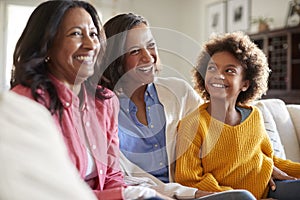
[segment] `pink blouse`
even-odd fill
[[[72,161],[77,168],[82,178],[85,179],[88,165],[88,159],[87,150],[89,150],[93,156],[97,172],[95,177],[86,181],[94,191],[98,199],[122,199],[123,186],[125,186],[122,173],[119,166],[119,142],[117,134],[118,129],[117,124],[119,108],[119,103],[116,97],[112,91],[108,90],[106,94],[114,97],[104,100],[95,99],[95,95],[90,95],[82,84],[84,100],[81,106],[78,96],[76,95],[62,83],[51,75],[52,82],[56,87],[59,98],[63,105],[62,118],[59,120],[59,116],[56,112],[53,117],[58,127],[62,134],[68,149],[69,154]],[[33,99],[30,88],[25,87],[21,85],[17,85],[12,90],[17,93]],[[48,94],[41,90],[37,91],[46,101],[39,100],[40,103],[48,107],[50,99]]]

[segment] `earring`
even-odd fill
[[[48,55],[46,58],[45,56],[44,62],[47,63],[50,61],[50,57]]]

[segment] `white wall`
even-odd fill
[[[5,69],[4,64],[5,66],[4,57],[4,52],[1,50],[0,51],[0,92],[5,88],[5,84],[4,80],[5,74]],[[0,49],[5,49],[4,48],[4,30],[5,24],[4,20],[0,20]],[[4,4],[2,3],[0,3],[0,19],[4,19],[5,17],[4,8]]]
[[[207,5],[223,1],[225,0],[150,0],[128,0],[132,2],[124,11],[133,11],[146,17],[150,21],[152,26],[170,28],[185,33],[200,43],[203,43],[208,37],[206,30],[207,22],[206,15]],[[251,4],[250,9],[250,17],[264,16],[273,18],[274,22],[271,24],[271,28],[279,28],[284,27],[288,10],[289,0],[249,0]],[[257,25],[252,25],[249,30],[251,34],[256,31]]]
[[[252,13],[251,11],[252,17],[262,16],[271,17],[275,20],[274,21],[270,27],[271,29],[282,28],[285,26],[286,19],[288,11],[290,1],[286,0],[252,0]],[[250,30],[250,32],[256,32],[257,28],[257,25],[253,25]]]

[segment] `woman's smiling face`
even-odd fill
[[[125,45],[125,50],[126,52],[124,62],[124,70],[127,75],[126,77],[130,78],[138,83],[147,84],[153,82],[154,77],[156,69],[157,53],[157,47],[149,27],[143,23],[134,27],[130,30],[128,32]]]
[[[81,83],[89,77],[93,75],[94,71],[94,66],[98,55],[100,50],[100,43],[97,30],[90,15],[87,11],[82,8],[72,8],[67,11],[60,25],[54,41],[53,45],[48,54],[50,58],[49,65],[49,69],[51,73],[55,76],[61,81],[71,85],[75,84],[75,81]]]

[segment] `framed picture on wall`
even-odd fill
[[[224,33],[226,30],[226,3],[224,2],[219,2],[221,3],[217,3],[209,4],[207,8],[207,26],[208,36],[213,33]]]
[[[289,6],[287,15],[286,20],[286,26],[289,27],[296,26],[300,25],[300,0],[289,1]]]
[[[227,31],[230,32],[241,30],[242,31],[247,31],[249,27],[250,23],[250,7],[251,3],[250,0],[228,0],[227,7]]]

